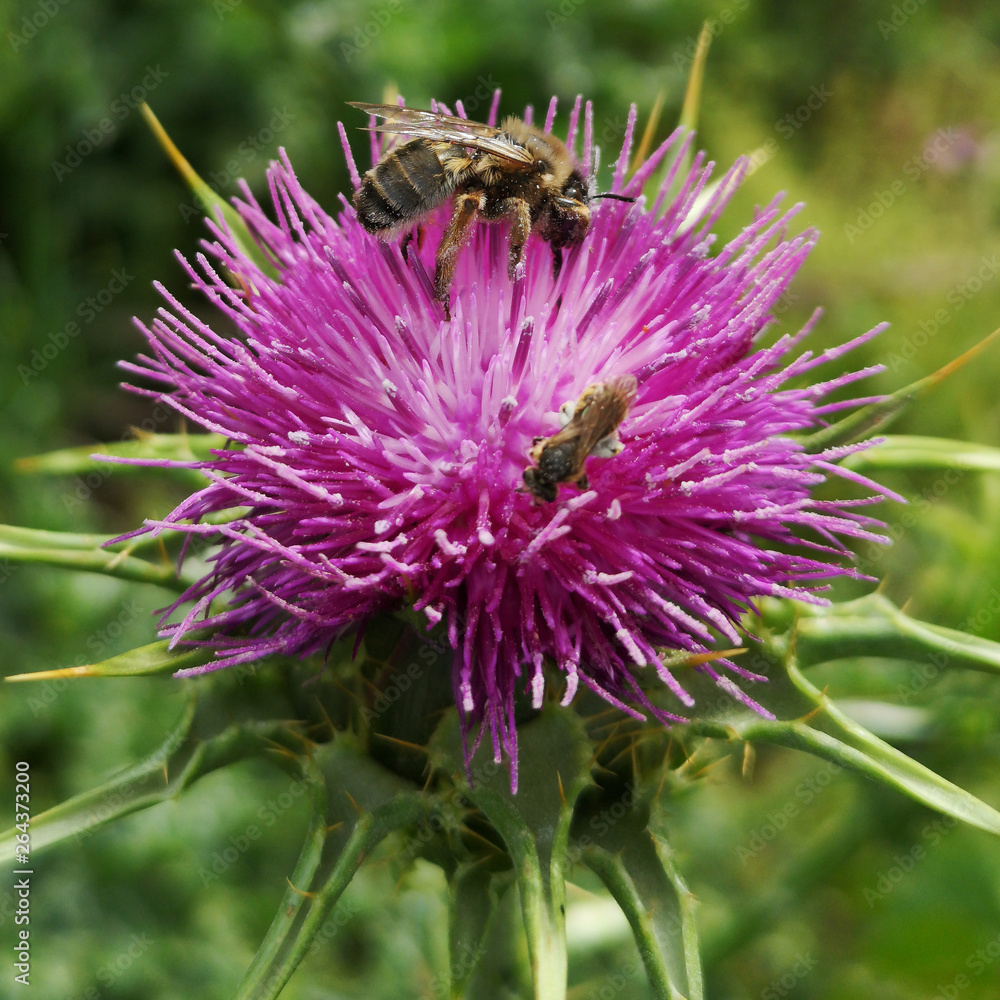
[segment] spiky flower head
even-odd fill
[[[447,206],[428,219],[429,238],[407,255],[363,231],[347,198],[331,216],[302,189],[284,152],[268,172],[275,222],[244,187],[236,208],[280,274],[269,278],[229,233],[216,228],[207,254],[182,266],[238,334],[219,333],[160,287],[168,305],[144,331],[153,353],[123,367],[159,385],[140,390],[230,442],[200,467],[210,482],[151,528],[218,537],[211,571],[168,612],[193,601],[183,618],[162,626],[178,642],[195,628],[211,630],[215,659],[195,673],[246,662],[274,652],[302,656],[318,652],[386,610],[412,605],[452,646],[454,697],[466,728],[483,719],[498,758],[506,751],[516,768],[515,695],[520,688],[541,704],[547,662],[562,671],[566,704],[583,684],[626,711],[679,720],[694,702],[662,660],[664,650],[707,651],[719,635],[736,644],[740,615],[763,595],[817,601],[822,579],[851,573],[843,538],[882,540],[852,501],[815,500],[810,492],[837,468],[838,453],[807,454],[799,440],[841,405],[823,400],[867,371],[809,384],[806,374],[872,334],[817,357],[797,349],[808,328],[763,347],[773,308],[815,242],[813,232],[785,239],[789,217],[775,200],[733,241],[715,250],[710,229],[744,172],[739,163],[713,188],[701,154],[681,170],[689,138],[675,133],[626,181],[635,111],[633,107],[611,190],[640,200],[596,202],[585,242],[569,251],[555,286],[548,246],[533,236],[513,282],[508,277],[505,225],[477,224],[454,277],[450,320],[432,294],[436,235],[447,222]],[[533,440],[558,431],[560,407],[590,386],[630,374],[637,381],[637,395],[620,428],[621,453],[586,459],[587,488],[560,484],[555,502],[538,501],[523,485]],[[699,665],[729,695],[764,712],[732,679],[763,679],[725,659]],[[639,681],[654,671],[673,694],[676,713],[652,706]],[[644,185],[670,156],[673,163],[651,205],[641,197]],[[582,128],[584,172],[594,173],[590,104]],[[205,518],[242,507],[249,509],[218,527]],[[570,116],[568,146],[575,147],[580,100]],[[227,283],[220,270],[240,276],[238,289]]]

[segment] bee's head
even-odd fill
[[[560,199],[586,205],[589,200],[588,186],[579,170],[573,170],[564,182],[560,191]]]
[[[556,485],[541,475],[537,469],[529,466],[523,473],[523,482],[536,501],[554,502],[558,493]]]
[[[581,173],[575,169],[566,179],[556,197],[552,199],[551,212],[554,231],[552,241],[554,246],[566,246],[581,242],[585,236],[590,222],[590,216],[588,186]]]

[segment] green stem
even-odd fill
[[[426,809],[425,797],[419,793],[401,795],[370,812],[364,812],[358,817],[350,836],[336,858],[332,872],[318,890],[306,891],[318,865],[317,850],[322,851],[320,838],[327,839],[328,832],[321,814],[317,815],[315,797],[313,817],[306,843],[290,887],[269,933],[232,1000],[270,1000],[278,995],[309,950],[322,927],[328,913],[347,887],[368,855],[393,830],[416,822]],[[293,912],[286,912],[286,902]]]
[[[56,548],[46,548],[14,544],[4,541],[0,536],[0,558],[19,563],[29,564],[33,563],[52,565],[71,570],[100,573],[104,575],[135,582],[149,583],[180,592],[184,591],[190,583],[177,574],[176,568],[167,561],[159,565],[118,552],[101,549],[86,549],[74,547]],[[81,536],[69,536],[74,539]]]
[[[818,608],[796,605],[782,609],[769,604],[765,618],[772,617],[775,625],[793,634],[796,663],[801,666],[862,656],[929,661],[941,666],[969,668],[994,673],[1000,672],[1000,644],[974,635],[911,618],[881,593],[874,594],[828,608]],[[796,617],[789,619],[788,610],[795,612]]]
[[[522,864],[519,885],[533,976],[535,1000],[565,1000],[568,966],[565,932],[565,883],[561,876],[546,878],[536,853],[533,860]]]
[[[659,1000],[702,1000],[704,994],[694,910],[696,902],[677,869],[668,844],[647,827],[643,808],[619,822],[602,845],[588,844],[581,852],[580,858],[605,884],[628,919],[654,995]]]
[[[504,841],[517,880],[526,936],[535,1000],[565,1000],[568,963],[565,935],[565,887],[570,829],[577,800],[590,779],[591,748],[580,716],[547,705],[538,716],[519,729],[521,759],[533,764],[522,768],[517,793],[511,791],[509,776],[491,759],[486,740],[470,764],[471,782],[462,795],[480,809]],[[456,776],[465,771],[457,715],[448,715],[439,727],[431,746],[431,762]]]
[[[543,862],[532,832],[509,799],[487,787],[477,787],[469,794],[487,815],[503,838],[514,864],[526,933],[535,1000],[565,1000],[568,964],[565,936],[565,863],[568,822],[559,822],[548,865]]]
[[[1000,812],[875,736],[838,709],[825,694],[815,689],[790,660],[771,673],[771,683],[776,693],[783,696],[782,713],[793,718],[769,720],[746,712],[737,718],[697,720],[689,725],[689,731],[698,735],[732,741],[764,742],[806,751],[897,789],[933,809],[991,833],[1000,835]]]
[[[628,919],[654,995],[659,1000],[670,1000],[674,995],[670,988],[670,977],[662,954],[655,937],[652,921],[642,902],[637,888],[627,871],[621,858],[597,846],[586,849],[580,858],[603,882]]]
[[[306,769],[311,791],[311,819],[301,854],[273,922],[236,995],[237,998],[276,996],[291,974],[291,969],[283,974],[282,953],[294,942],[293,933],[295,925],[300,922],[301,912],[309,897],[297,887],[311,885],[319,866],[328,834],[326,815],[327,796],[325,783],[314,763],[310,762]]]

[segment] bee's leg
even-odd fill
[[[563,263],[563,255],[561,247],[551,244],[552,248],[553,260],[552,265],[553,287],[557,284]],[[561,307],[562,301],[562,294],[560,293],[556,299],[555,304],[555,311],[557,314]]]
[[[400,245],[400,249],[404,260],[408,260],[408,251],[411,244],[415,239],[416,245],[418,250],[422,248],[424,240],[425,231],[423,226],[418,224],[404,235]]]
[[[557,283],[563,264],[563,256],[561,248],[554,245],[552,246],[553,260],[553,267],[552,271],[553,279],[553,286]]]
[[[485,204],[485,194],[481,191],[472,191],[457,195],[455,199],[453,213],[447,229],[438,246],[434,284],[436,298],[443,304],[446,314],[450,316],[448,305],[449,290],[456,270],[458,255],[467,239],[477,213]]]
[[[508,256],[508,273],[512,282],[515,277],[515,272],[524,255],[524,248],[531,230],[531,219],[530,208],[525,200],[518,198],[509,198],[498,207],[503,214],[508,216],[512,219]]]

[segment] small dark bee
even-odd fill
[[[617,437],[617,431],[636,397],[637,383],[633,375],[625,375],[587,387],[576,403],[566,403],[560,410],[562,429],[548,438],[536,437],[529,455],[535,466],[528,466],[523,475],[526,487],[537,499],[550,502],[555,500],[559,483],[573,483],[583,490],[590,488],[583,463],[588,456],[611,457],[619,453],[623,447]]]
[[[446,306],[459,254],[477,217],[492,221],[507,217],[512,222],[507,270],[512,280],[530,232],[535,232],[552,245],[554,277],[558,277],[562,262],[562,248],[582,242],[590,223],[589,202],[593,196],[635,201],[620,195],[590,195],[588,185],[572,154],[561,140],[513,116],[505,119],[500,129],[457,117],[395,106],[350,102],[352,106],[385,120],[374,131],[414,137],[389,151],[365,174],[353,198],[359,219],[368,232],[384,237],[392,236],[454,196],[452,217],[438,247],[434,282],[436,298]]]

